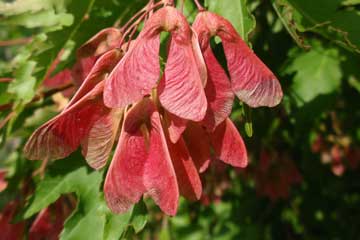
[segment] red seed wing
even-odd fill
[[[168,112],[165,112],[165,116],[164,117],[167,124],[168,131],[169,135],[169,138],[172,143],[176,143],[181,137],[186,128],[186,126],[188,121],[184,119],[178,117]]]
[[[5,179],[7,172],[6,170],[2,169],[0,169],[0,192],[1,192],[6,189],[8,183],[7,182]]]
[[[211,142],[214,149],[217,157],[224,162],[231,165],[235,167],[239,167],[243,168],[247,166],[248,162],[246,148],[242,138],[234,125],[230,119],[226,119],[222,124],[220,124],[212,134],[210,134],[211,138]]]
[[[205,61],[202,54],[197,33],[191,28],[192,32],[192,45],[195,59],[200,77],[204,88],[206,86],[207,82],[207,69]]]
[[[108,52],[101,56],[96,62],[89,73],[86,77],[84,81],[81,85],[79,89],[69,103],[67,107],[68,108],[84,96],[94,88],[99,82],[103,81],[107,73],[109,73],[115,66],[122,56],[120,52],[121,51],[119,51],[115,49]]]
[[[192,122],[189,122],[186,130],[184,134],[184,139],[185,139],[188,150],[196,166],[200,173],[205,172],[208,167],[210,163],[210,142],[209,137],[205,130],[204,130],[200,124]]]
[[[175,173],[172,163],[160,120],[160,116],[156,110],[151,115],[150,143],[148,160],[145,165],[144,183],[150,196],[154,199],[155,203],[168,215],[175,215],[178,207],[179,191]]]
[[[105,104],[109,107],[115,107],[122,108],[138,101],[146,95],[150,94],[153,87],[155,87],[160,75],[159,53],[160,41],[160,33],[152,34],[148,33],[149,27],[144,29],[132,47],[125,55],[114,69],[106,80],[104,95]]]
[[[142,194],[147,193],[152,197],[157,205],[166,213],[170,215],[175,215],[178,203],[179,193],[175,174],[167,147],[165,137],[162,131],[160,117],[153,103],[148,99],[144,99],[142,102],[134,106],[127,114],[116,152],[107,175],[104,188],[105,196],[111,210],[117,213],[121,213],[125,211],[133,204],[139,201]],[[145,128],[149,130],[147,135],[142,132],[141,128]]]
[[[248,47],[243,40],[239,39],[235,42],[228,41],[224,38],[223,43],[228,64],[229,72],[231,76],[233,90],[239,99],[243,101],[252,107],[267,106],[272,107],[278,105],[282,98],[283,93],[279,82],[275,76],[259,58]]]
[[[160,102],[168,111],[182,118],[195,121],[201,121],[204,117],[206,112],[207,104],[201,78],[194,55],[190,37],[186,42],[176,34],[178,33],[173,33],[170,45],[167,62],[165,68],[164,79],[159,83],[158,90]]]
[[[44,87],[48,89],[54,89],[63,87],[71,83],[72,83],[72,78],[70,69],[65,69],[60,72],[49,78],[46,78],[43,83]]]
[[[212,131],[229,116],[232,110],[232,106],[234,98],[234,95],[231,88],[231,84],[225,72],[221,66],[218,62],[211,49],[209,44],[204,53],[204,57],[208,70],[208,81],[205,89],[205,93],[207,98],[208,106],[206,115],[203,121],[203,125],[204,124],[208,130]]]
[[[103,84],[101,83],[76,103],[56,117],[47,122],[35,131],[30,138],[24,148],[25,154],[30,160],[54,160],[63,158],[67,156],[71,153],[76,150],[83,138],[85,138],[89,132],[93,124],[101,117],[109,113],[110,110],[103,105],[101,91],[102,93]]]
[[[215,14],[208,14],[216,20],[218,25],[218,35],[221,37],[227,61],[228,69],[231,77],[232,87],[238,98],[252,107],[267,106],[272,107],[280,103],[283,93],[279,82],[275,75],[271,71],[256,55],[247,45],[236,31],[229,21]]]
[[[146,189],[143,183],[144,168],[148,153],[147,154],[145,139],[140,130],[129,133],[123,129],[118,144],[116,151],[107,174],[104,186],[104,191],[106,200],[109,207],[114,213],[125,213],[131,206],[139,201],[143,193],[145,193]]]
[[[93,125],[90,130],[88,135],[82,143],[82,152],[87,162],[92,168],[97,169],[104,167],[111,152],[118,130],[119,125],[124,111],[117,109],[112,109],[110,113],[100,117]]]
[[[77,51],[77,57],[82,58],[88,57],[91,56],[98,56],[106,52],[119,46],[122,35],[120,30],[114,27],[110,27],[112,28],[106,28],[102,30],[95,35],[89,40],[80,47]]]
[[[201,180],[196,167],[189,153],[183,138],[180,138],[178,142],[174,144],[169,141],[168,142],[169,149],[172,161],[175,171],[181,195],[190,200],[194,201],[200,199],[202,192],[202,187]]]
[[[271,71],[255,54],[246,44],[229,21],[222,17],[214,13],[208,12],[201,12],[197,16],[193,26],[199,36],[199,39],[202,50],[209,44],[210,38],[216,35],[221,37],[226,57],[228,69],[231,79],[232,88],[238,98],[252,107],[267,106],[271,107],[277,105],[281,101],[283,93],[279,82],[275,76]]]
[[[84,81],[90,72],[95,63],[96,63],[97,57],[93,56],[89,56],[91,57],[82,58],[78,59],[72,68],[72,72],[71,73],[74,83],[78,86],[80,86]]]

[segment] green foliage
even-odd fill
[[[231,21],[235,28],[238,32],[243,38],[247,43],[248,39],[248,35],[254,30],[255,26],[255,20],[249,11],[247,4],[247,0],[235,0],[237,1],[229,0],[217,1],[207,0],[206,3],[209,10],[219,14],[220,15]]]
[[[15,80],[10,83],[8,89],[9,93],[15,94],[15,98],[21,101],[28,102],[32,99],[35,94],[35,88],[34,90],[36,79],[31,75],[37,63],[33,61],[29,61],[16,70],[14,74]]]
[[[294,13],[294,20],[296,23],[296,27],[301,31],[313,31],[320,34],[330,40],[352,51],[360,52],[360,27],[356,24],[348,24],[351,23],[355,23],[360,21],[360,14],[355,8],[347,8],[339,10],[342,0],[335,0],[331,1],[323,0],[316,1],[306,0],[287,0],[286,2],[293,7]]]
[[[63,195],[74,193],[78,203],[76,209],[66,221],[60,239],[64,240],[67,239],[108,239],[106,240],[118,239],[124,234],[128,226],[132,226],[136,232],[142,231],[146,223],[146,207],[140,203],[128,212],[121,215],[112,214],[105,203],[101,188],[103,172],[89,172],[88,168],[82,166],[82,162],[78,161],[81,157],[78,153],[74,155],[64,160],[59,161],[51,165],[48,170],[44,179],[38,182],[35,192],[30,200],[28,205],[22,214],[22,218],[27,219],[53,203]]]
[[[295,73],[293,80],[292,89],[297,101],[299,107],[303,105],[303,104],[308,102],[323,94],[330,94],[338,91],[340,87],[342,74],[340,65],[341,63],[341,59],[339,55],[339,51],[335,48],[323,48],[320,43],[314,42],[310,51],[303,53],[297,53],[295,58],[290,58],[293,60],[286,69],[284,73]]]

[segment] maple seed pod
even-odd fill
[[[213,59],[211,55],[210,40],[211,37],[218,36],[221,38],[227,62],[227,66],[229,71],[232,89],[239,99],[252,107],[266,106],[273,107],[280,103],[283,95],[280,84],[276,77],[245,43],[230,22],[217,14],[206,11],[201,11],[197,16],[193,24],[193,28],[197,33],[199,37],[199,42],[204,55],[207,62],[208,70],[214,77],[214,82],[227,81],[227,79],[220,70],[218,65],[211,65],[218,60]]]
[[[201,121],[205,116],[207,105],[202,83],[203,81],[197,66],[199,56],[195,54],[192,39],[192,32],[186,18],[177,10],[173,7],[167,6],[156,11],[145,24],[144,28],[123,58],[105,81],[104,98],[105,105],[111,108],[121,108],[139,101],[146,95],[150,95],[153,88],[157,86],[160,75],[159,50],[160,46],[160,33],[163,31],[169,31],[171,38],[169,47],[168,56],[163,77],[158,86],[158,91],[159,99],[163,107],[171,113],[185,119],[196,121]]]

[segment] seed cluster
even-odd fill
[[[105,198],[111,210],[116,213],[125,212],[145,194],[151,197],[166,214],[175,215],[180,194],[191,200],[199,200],[202,193],[202,186],[199,173],[205,172],[212,159],[217,159],[236,167],[247,167],[247,153],[243,140],[229,117],[235,95],[251,107],[267,106],[271,107],[277,105],[282,97],[282,91],[279,83],[275,76],[245,43],[227,19],[201,8],[191,27],[184,15],[174,7],[171,1],[150,1],[148,5],[133,17],[121,29],[113,28],[104,29],[92,38],[77,51],[77,77],[82,84],[66,107],[60,114],[43,125],[35,131],[25,146],[25,153],[29,159],[55,160],[66,157],[81,146],[83,154],[91,168],[99,169],[105,166],[115,142],[117,146],[106,177],[104,187]],[[211,48],[210,39],[216,36],[221,38],[226,58],[228,75],[216,58]],[[160,68],[160,34],[165,31],[170,34],[164,71]],[[144,27],[134,40],[140,22],[144,22]]]

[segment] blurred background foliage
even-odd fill
[[[66,96],[59,97],[42,85],[45,79],[73,65],[76,60],[75,50],[88,39],[101,29],[112,26],[119,26],[146,4],[146,0],[21,0],[11,1],[0,1],[0,192],[0,228],[10,204],[14,208],[11,216],[19,231],[27,233],[38,212],[65,197],[70,210],[61,235],[61,239],[189,239],[267,239],[360,239],[360,32],[360,0],[210,0],[202,1],[209,10],[219,13],[230,20],[245,40],[280,79],[285,95],[281,105],[272,109],[250,109],[237,101],[234,106],[232,117],[246,142],[251,162],[247,170],[229,168],[214,160],[210,169],[203,175],[204,193],[200,202],[191,203],[182,199],[177,216],[172,218],[164,216],[150,200],[146,199],[124,215],[111,215],[104,201],[101,189],[104,171],[97,172],[88,168],[80,153],[75,153],[66,159],[49,164],[44,177],[33,174],[42,163],[26,161],[22,152],[23,145],[32,132],[39,126],[57,113]],[[197,11],[192,1],[186,0],[184,11],[190,22],[194,19]],[[215,38],[214,47],[220,59],[223,54],[221,44]]]

